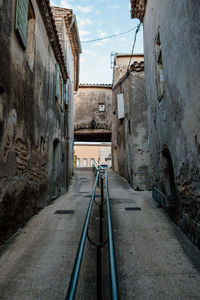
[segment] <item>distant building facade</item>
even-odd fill
[[[85,168],[92,167],[92,162],[98,163],[102,165],[106,165],[111,168],[111,143],[109,142],[88,142],[90,143],[84,142],[75,142],[74,148],[74,152],[76,164],[76,168]]]
[[[24,1],[17,0],[13,1],[0,1],[0,65],[1,69],[0,80],[0,216],[0,240],[6,239],[20,226],[24,224],[39,208],[47,203],[53,198],[66,191],[71,170],[67,167],[68,153],[67,141],[69,137],[68,130],[69,125],[67,96],[67,85],[70,77],[66,61],[65,52],[61,44],[48,0],[40,0]]]
[[[112,123],[111,119],[112,113],[112,90],[111,85],[107,84],[84,84],[79,86],[78,92],[75,96],[75,114],[74,133],[76,141],[111,141],[111,127]]]
[[[114,64],[114,71],[113,80],[114,78],[112,105],[112,162],[113,170],[122,176],[125,177],[134,188],[140,190],[146,190],[151,189],[151,180],[150,159],[148,149],[148,137],[146,97],[145,90],[144,61],[144,56],[140,55],[116,54]],[[130,65],[128,72],[127,71],[128,65]]]
[[[182,0],[184,1],[132,0],[132,18],[139,18],[144,25],[144,44],[146,83],[147,103],[150,149],[154,184],[153,195],[163,206],[167,208],[177,221],[200,248],[200,231],[198,225],[200,222],[200,79],[200,64],[199,60],[200,48],[199,30],[200,24],[200,2],[196,0],[192,1]]]

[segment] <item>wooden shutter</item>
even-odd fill
[[[68,105],[69,103],[69,79],[66,84],[65,91],[65,104]]]
[[[28,10],[29,0],[17,0],[16,7],[16,23],[15,28],[19,36],[24,48],[26,48],[27,44],[27,37],[28,19]]]
[[[61,84],[62,82],[62,90],[61,101],[61,105],[63,109],[64,103],[64,83],[63,78]]]
[[[60,68],[58,63],[56,63],[56,98],[59,99],[59,95],[60,85]]]

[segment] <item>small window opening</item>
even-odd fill
[[[128,120],[128,125],[129,133],[131,136],[131,120]]]
[[[163,97],[164,87],[164,78],[163,67],[162,56],[162,52],[160,38],[160,34],[159,32],[157,37],[156,44],[156,70],[157,84],[158,96],[158,100],[160,103]]]
[[[83,167],[87,167],[88,165],[88,159],[87,158],[83,158]]]
[[[99,112],[104,112],[105,110],[105,104],[100,103],[99,106]]]
[[[76,163],[76,167],[80,167],[80,158],[77,158]]]
[[[60,71],[59,87],[59,95],[58,102],[61,107],[62,105],[63,91],[63,86],[62,75]]]
[[[90,166],[92,167],[95,160],[93,159],[95,158],[90,158]]]

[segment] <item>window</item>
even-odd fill
[[[118,119],[123,119],[125,115],[124,114],[124,98],[122,93],[121,93],[117,95],[117,105],[118,115]]]
[[[64,83],[62,77],[62,75],[60,69],[59,63],[57,61],[56,66],[56,98],[58,102],[58,104],[62,107],[63,107],[64,91]]]
[[[26,0],[17,0],[16,7],[16,19],[15,28],[22,45],[26,52],[26,56],[31,70],[33,69],[34,61],[35,36],[35,16],[34,12],[33,7],[30,1]]]
[[[88,165],[88,159],[87,158],[83,158],[83,167],[87,167]]]
[[[160,38],[160,34],[158,33],[156,44],[156,75],[157,85],[158,97],[158,101],[161,102],[163,96],[164,88],[164,78],[163,69],[162,56],[162,52]]]
[[[28,12],[28,21],[27,36],[27,40],[26,55],[31,69],[32,71],[34,63],[34,59],[35,41],[35,16],[33,8],[31,4],[32,3],[29,3]]]
[[[105,110],[105,104],[99,104],[99,112],[104,112]]]
[[[94,158],[90,158],[90,166],[92,167],[93,166]]]
[[[29,1],[27,0],[17,0],[16,7],[16,19],[15,28],[21,42],[24,48],[26,49],[27,43],[27,33],[28,21],[28,17]]]
[[[80,167],[80,158],[77,158],[76,163],[76,167]]]
[[[69,80],[67,80],[67,82],[65,86],[65,104],[68,105],[69,103]]]

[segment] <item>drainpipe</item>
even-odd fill
[[[72,16],[72,20],[68,30],[70,31],[75,21],[75,18],[73,14]]]

